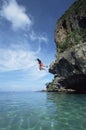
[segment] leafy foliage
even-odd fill
[[[70,48],[75,45],[77,45],[77,44],[86,42],[86,29],[79,29],[81,30],[76,29],[69,34],[67,36],[65,40],[66,41],[64,41],[60,44],[58,48],[59,50],[59,52],[63,52],[65,49]]]
[[[76,2],[74,2],[74,4],[64,13],[58,21],[59,23],[60,20],[65,18],[69,15],[74,11],[77,13],[81,12],[81,10],[86,10],[86,0],[76,0]]]

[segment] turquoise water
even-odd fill
[[[86,95],[84,94],[80,94],[74,95],[70,94],[60,94],[54,93],[36,92],[18,93],[14,93],[8,92],[6,93],[2,92],[4,93],[0,93],[0,130],[86,130]]]

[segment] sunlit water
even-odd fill
[[[76,94],[78,95],[66,94],[49,93],[41,92],[36,92],[18,93],[12,93],[9,92],[5,93],[0,93],[0,130],[86,130],[86,95],[84,94]]]

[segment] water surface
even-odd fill
[[[59,94],[55,93],[35,92],[20,92],[22,93],[14,92],[3,92],[1,93],[0,94],[0,130],[86,130],[86,95],[84,94],[79,94],[75,95],[71,94]]]

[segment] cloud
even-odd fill
[[[37,80],[42,78],[46,76],[48,74],[47,71],[40,71],[38,68],[38,64],[36,60],[37,58],[37,53],[30,50],[27,50],[26,48],[26,51],[24,47],[24,49],[20,48],[21,49],[15,47],[7,49],[5,48],[1,48],[0,51],[0,72],[6,72],[13,71],[18,70],[16,71],[20,70],[19,73],[21,70],[21,74],[23,74],[22,78],[25,79],[27,79],[27,77],[32,80],[33,78],[33,80]]]
[[[32,43],[33,42],[36,44],[37,43],[38,48],[36,52],[36,53],[40,53],[42,48],[41,45],[42,43],[43,45],[43,43],[47,45],[49,40],[46,34],[47,33],[36,33],[33,29],[30,34],[29,32],[29,37]],[[36,45],[35,44],[35,46],[36,46]]]
[[[48,74],[47,70],[42,70],[41,72],[38,68],[38,66],[34,66],[34,69],[30,70],[29,76],[33,77],[34,81],[38,79],[40,79],[44,77]],[[34,77],[33,76],[34,76]]]
[[[44,43],[48,43],[48,40],[47,35],[43,34],[37,34],[39,33],[36,34],[33,30],[30,34],[30,39],[33,41],[38,41],[39,43],[44,42]]]
[[[32,22],[30,18],[26,13],[25,7],[18,5],[19,4],[15,1],[17,0],[7,0],[9,1],[5,1],[2,7],[1,12],[1,16],[7,20],[12,24],[12,28],[15,29],[25,29],[26,27],[30,28],[32,24]]]
[[[36,60],[36,54],[34,52],[30,51],[21,50],[15,49],[16,50],[10,49],[0,49],[0,71],[6,71],[15,70],[28,69],[36,65],[35,58]]]

